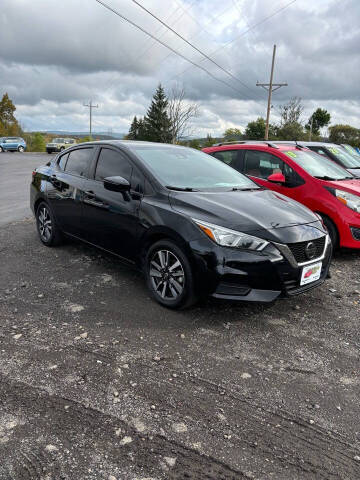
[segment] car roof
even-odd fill
[[[132,150],[132,148],[140,145],[144,146],[160,148],[166,148],[170,147],[182,149],[187,149],[190,147],[184,147],[184,146],[165,143],[153,142],[146,141],[130,140],[99,140],[97,141],[86,142],[79,144],[80,146],[87,145],[102,145],[107,144],[105,145],[121,146]]]
[[[300,141],[296,142],[300,145],[309,146],[321,146],[326,147],[331,146],[331,147],[335,146],[339,146],[338,144],[326,142],[312,141]],[[297,143],[294,141],[274,141],[275,144],[291,144],[295,145]]]
[[[294,142],[285,142],[282,144],[277,144],[277,142],[255,141],[241,141],[237,142],[233,142],[223,143],[204,148],[203,151],[208,152],[217,151],[221,151],[229,149],[242,149],[258,147],[262,150],[277,151],[289,150],[294,150],[298,148]]]

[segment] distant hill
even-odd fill
[[[41,133],[51,135],[56,135],[60,137],[71,137],[75,138],[84,137],[89,135],[89,132],[85,132],[57,131],[51,131],[48,130],[44,131],[39,132]],[[92,132],[92,136],[95,137],[102,139],[123,139],[126,134],[125,133],[113,132]],[[29,133],[36,133],[34,132],[26,132]]]

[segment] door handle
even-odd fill
[[[53,187],[60,188],[61,186],[61,182],[58,180],[56,175],[54,173],[52,176],[51,174],[49,181],[55,186]]]
[[[95,195],[96,196],[94,192],[95,191],[93,191],[89,190],[91,191],[86,191],[84,192],[87,199],[95,199]]]

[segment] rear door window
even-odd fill
[[[131,178],[132,166],[128,159],[121,152],[117,151],[107,148],[102,148],[100,152],[99,157],[97,163],[95,174],[95,180],[102,181],[107,177],[115,176],[119,176],[124,178],[130,182]]]
[[[65,169],[66,172],[74,175],[83,176],[87,175],[89,165],[91,161],[93,153],[93,148],[83,148],[79,149],[70,151],[66,164]]]

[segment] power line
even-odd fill
[[[228,47],[230,45],[238,40],[252,30],[265,22],[284,10],[296,2],[298,0],[293,0],[274,12],[270,15],[264,18],[260,21],[251,26],[246,30],[236,37],[215,50],[210,53],[210,55],[213,55],[217,53],[221,50]],[[174,75],[171,79],[174,79],[181,75],[182,75],[188,71],[191,67],[190,66],[178,74]],[[204,61],[205,60],[200,60],[200,63]]]
[[[130,0],[137,5],[145,11],[178,37],[194,49],[208,60],[215,65],[225,73],[245,87],[251,91],[254,90],[250,87],[249,87],[243,82],[230,72],[224,68],[205,53],[177,32],[170,26],[168,25],[162,20],[150,11],[136,0]]]
[[[208,22],[205,23],[205,25],[202,25],[195,16],[190,13],[189,9],[188,9],[184,12],[200,27],[200,31],[195,35],[198,35],[201,31],[205,31],[206,33],[214,38],[216,38],[215,34],[209,31],[204,27],[206,27],[212,23],[224,14],[228,10],[233,8],[233,5],[229,6],[231,7],[228,6],[218,14],[214,16],[211,16],[211,17]],[[179,2],[178,0],[174,0],[177,4],[183,8]]]
[[[152,47],[157,42],[153,41],[150,46],[149,44],[145,49],[136,59],[136,61],[140,60]],[[183,9],[183,11],[180,16],[171,23],[172,26],[176,24],[185,14],[186,12],[187,11]],[[167,32],[167,31],[164,31],[159,37],[161,40]],[[159,32],[162,28],[161,26],[156,30],[155,34]],[[189,6],[190,9],[192,6],[197,0],[194,0]],[[178,6],[174,13],[175,13],[183,7]],[[169,21],[172,14],[168,19],[167,21]]]
[[[199,65],[193,61],[189,59],[156,37],[145,29],[126,17],[116,10],[101,0],[94,0],[103,6],[107,9],[127,22],[150,37],[155,40],[166,48],[168,49],[188,62],[200,69],[206,73],[215,80],[222,83],[228,87],[235,91],[241,95],[244,93],[237,89],[230,84],[223,80],[215,76],[205,68]]]
[[[198,32],[191,36],[189,40],[191,40],[196,37],[203,31],[215,38],[216,38],[216,36],[210,32],[205,28],[216,20],[217,20],[221,17],[229,10],[233,8],[233,5],[229,6],[231,7],[228,6],[215,16],[214,16],[207,22],[203,25],[192,15],[187,11],[189,10],[183,11],[187,14],[200,26],[200,30]],[[159,66],[165,61],[173,54],[169,53],[167,56],[162,59],[159,65]],[[195,2],[194,2],[189,6],[191,7]],[[176,3],[178,3],[178,0],[175,0]]]

